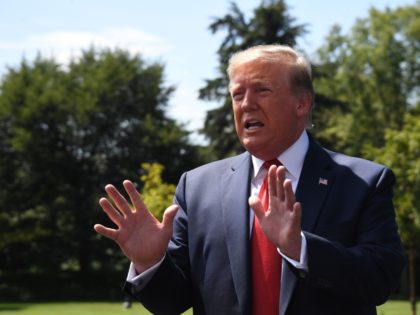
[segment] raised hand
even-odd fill
[[[125,180],[123,185],[131,200],[132,206],[115,187],[111,185],[107,185],[105,189],[108,195],[112,200],[116,206],[115,208],[107,198],[100,198],[99,204],[111,220],[117,225],[118,229],[109,228],[99,224],[94,225],[95,231],[102,235],[115,241],[127,257],[133,263],[136,270],[140,273],[149,268],[161,260],[164,255],[172,234],[172,228],[173,220],[178,209],[178,206],[172,205],[165,210],[162,222],[159,222],[147,208],[132,182]]]
[[[256,195],[249,198],[249,205],[254,211],[260,225],[267,238],[271,240],[285,255],[295,260],[299,261],[300,257],[301,243],[301,207],[300,203],[296,201],[293,191],[291,181],[285,178],[285,168],[282,166],[271,166],[268,172],[269,202],[267,211],[266,212],[260,200]]]

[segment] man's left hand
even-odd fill
[[[268,175],[269,204],[266,212],[260,200],[256,195],[249,198],[249,205],[254,211],[260,225],[267,238],[277,246],[283,254],[297,261],[300,259],[301,243],[301,204],[296,201],[293,191],[291,181],[285,178],[286,170],[284,166],[277,167],[273,165],[269,168]]]

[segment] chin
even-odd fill
[[[259,143],[243,141],[242,144],[245,149],[251,154],[259,158],[264,155],[264,150],[265,146],[263,144]]]

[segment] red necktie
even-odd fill
[[[275,245],[267,239],[260,226],[255,215],[254,218],[251,240],[252,266],[252,315],[279,315],[280,290],[281,264],[282,261]],[[259,197],[266,211],[268,207],[268,175],[266,175],[259,192]],[[282,164],[277,160],[271,160],[264,163],[264,167],[268,170],[271,165],[278,166]]]

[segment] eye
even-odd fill
[[[244,95],[242,91],[234,91],[232,94],[232,99],[235,101],[239,101],[243,99],[243,95]]]
[[[267,87],[263,86],[257,88],[257,92],[260,94],[267,94],[271,92],[271,89]]]

